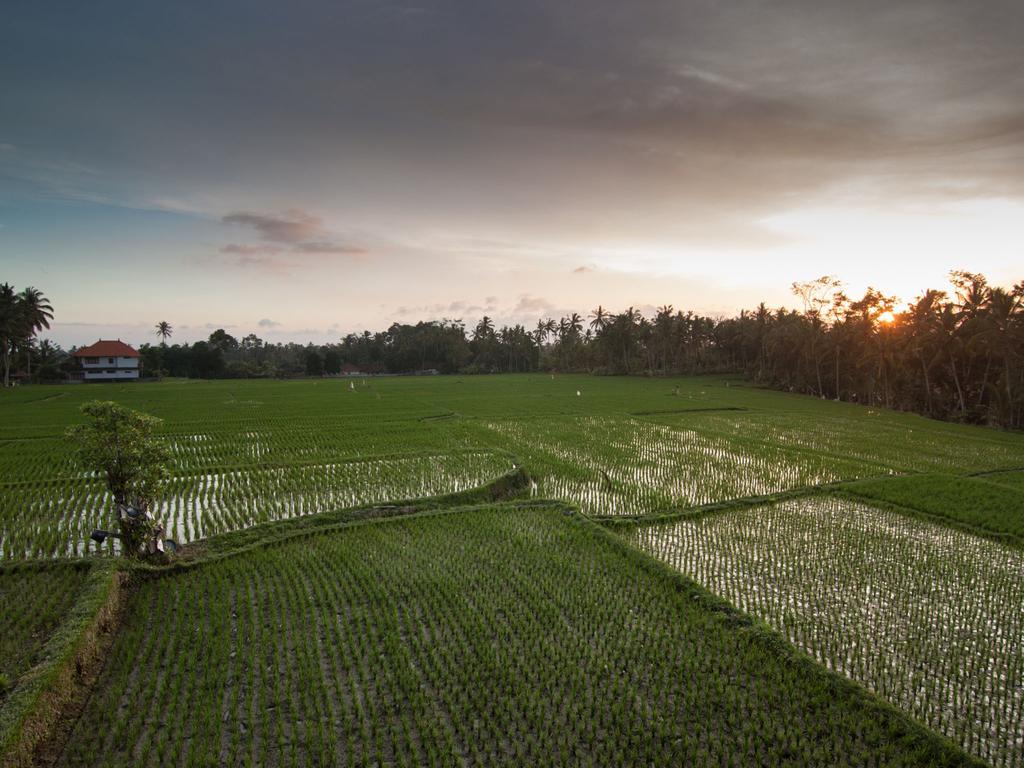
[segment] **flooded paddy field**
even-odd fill
[[[629,530],[630,541],[745,611],[761,619],[827,667],[861,683],[973,753],[998,766],[1024,766],[1024,551],[943,526],[863,504],[825,496],[793,500]]]
[[[0,400],[0,551],[4,560],[86,554],[90,530],[114,524],[101,483],[83,473],[63,432],[82,418],[77,409],[88,400],[105,397],[164,419],[160,435],[172,452],[172,479],[159,510],[170,536],[187,541],[257,523],[355,505],[446,494],[485,484],[519,463],[532,475],[534,497],[570,501],[586,515],[635,517],[842,482],[912,475],[922,471],[966,473],[1024,466],[1024,437],[927,421],[922,418],[746,387],[736,380],[707,377],[657,380],[604,377],[528,375],[520,376],[320,379],[304,381],[200,381],[46,387],[46,398],[31,390],[5,392]],[[986,478],[1009,484],[1020,482],[1013,472]]]

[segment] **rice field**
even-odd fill
[[[675,578],[591,523],[554,508],[484,508],[358,525],[294,544],[284,544],[146,582],[129,606],[127,623],[110,654],[110,662],[57,763],[61,766],[450,766],[682,765],[783,764],[846,766],[963,765],[967,759],[914,723],[784,649],[713,597]]]
[[[810,452],[815,455],[838,456],[867,463],[896,472],[966,472],[1022,467],[1021,445],[1004,434],[981,430],[968,430],[962,435],[955,426],[906,415],[898,415],[876,409],[860,408],[856,418],[829,413],[826,409],[809,419],[805,413],[731,411],[664,414],[648,417],[663,423]]]
[[[502,438],[500,443],[523,458],[525,465],[536,468],[539,479],[535,493],[540,497],[562,499],[576,504],[586,514],[596,516],[635,516],[656,514],[683,508],[866,477],[887,471],[871,465],[836,457],[789,450],[769,442],[757,443],[689,429],[673,428],[635,418],[579,417],[541,420],[509,420],[485,422],[484,426]]]
[[[1019,471],[1001,472],[986,475],[981,479],[992,483],[1021,491],[1024,491],[1024,470]]]
[[[63,435],[88,399],[112,399],[165,420],[159,433],[170,449],[172,478],[157,510],[171,538],[192,543],[181,570],[151,573],[137,583],[98,685],[58,761],[63,766],[560,765],[964,765],[1024,768],[1024,437],[759,389],[718,377],[667,380],[526,375],[293,381],[234,381],[23,388],[0,393],[0,673],[15,687],[38,658],[70,610],[83,628],[104,596],[99,579],[93,604],[75,604],[90,566],[117,550],[87,540],[92,528],[113,524],[113,509],[101,481],[79,468]],[[429,515],[396,503],[484,488],[521,468],[531,480],[513,503]],[[16,720],[0,696],[0,745]],[[19,706],[32,706],[34,693],[18,689]]]
[[[964,477],[947,474],[928,473],[852,483],[843,487],[846,493],[869,501],[895,504],[902,508],[915,511],[930,519],[947,521],[968,531],[1008,543],[1024,546],[1024,486],[1017,488],[1005,479],[1014,477],[1017,473],[998,472],[981,476]]]
[[[96,397],[109,398],[164,419],[162,437],[171,449],[174,479],[160,508],[169,536],[183,542],[278,519],[391,500],[441,495],[488,483],[520,462],[535,480],[534,496],[572,501],[588,516],[641,516],[839,482],[899,475],[939,467],[952,474],[1024,466],[1024,438],[928,421],[922,418],[743,387],[733,380],[710,378],[653,380],[542,376],[387,378],[357,380],[173,382],[154,384],[45,387],[0,392],[0,559],[81,556],[98,552],[87,534],[110,522],[109,502],[101,486],[78,468],[62,432],[80,418],[79,405]]]
[[[164,522],[167,536],[182,544],[213,535],[281,519],[389,501],[445,495],[485,485],[513,469],[513,461],[506,455],[482,451],[464,451],[445,454],[343,458],[328,464],[253,465],[174,475],[155,514]],[[0,490],[0,518],[3,522],[3,553],[5,558],[75,556],[115,550],[113,539],[102,548],[88,538],[93,528],[113,525],[112,500],[100,481],[84,478],[34,484],[20,484]]]
[[[53,563],[42,566],[37,564],[0,568],[0,682],[0,703],[6,693],[26,671],[39,661],[39,655],[51,634],[61,622],[74,602],[88,572],[88,567],[80,563],[72,564]]]
[[[628,530],[630,541],[742,609],[762,619],[828,668],[858,681],[992,765],[1013,768],[1024,765],[1024,554],[1021,550],[907,516],[840,499],[814,497]]]

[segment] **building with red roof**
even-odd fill
[[[81,378],[86,381],[110,381],[137,380],[140,374],[139,367],[140,356],[138,351],[120,340],[101,340],[73,352],[81,367]]]

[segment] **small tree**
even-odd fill
[[[162,420],[108,401],[97,401],[84,404],[80,410],[87,418],[87,422],[68,428],[66,435],[76,444],[79,463],[87,470],[102,473],[118,510],[123,553],[127,556],[141,556],[144,545],[155,535],[156,523],[148,513],[169,478],[169,454],[165,445],[153,437],[153,430]],[[119,512],[128,505],[140,513],[132,517]]]

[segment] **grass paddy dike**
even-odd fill
[[[285,382],[192,382],[21,390],[0,396],[0,596],[40,593],[47,610],[0,620],[33,638],[17,661],[0,660],[9,688],[0,700],[0,738],[20,739],[47,696],[25,702],[31,671],[68,655],[54,647],[76,576],[112,561],[82,539],[105,515],[97,482],[77,474],[61,436],[84,400],[106,397],[161,417],[176,461],[165,513],[182,542],[196,541],[172,570],[133,568],[119,630],[85,648],[104,661],[87,702],[70,706],[77,718],[51,730],[37,727],[8,764],[39,762],[66,765],[255,765],[728,764],[883,765],[1024,764],[1021,702],[1022,548],[1024,437],[748,387],[738,380],[509,376],[400,378]]]

